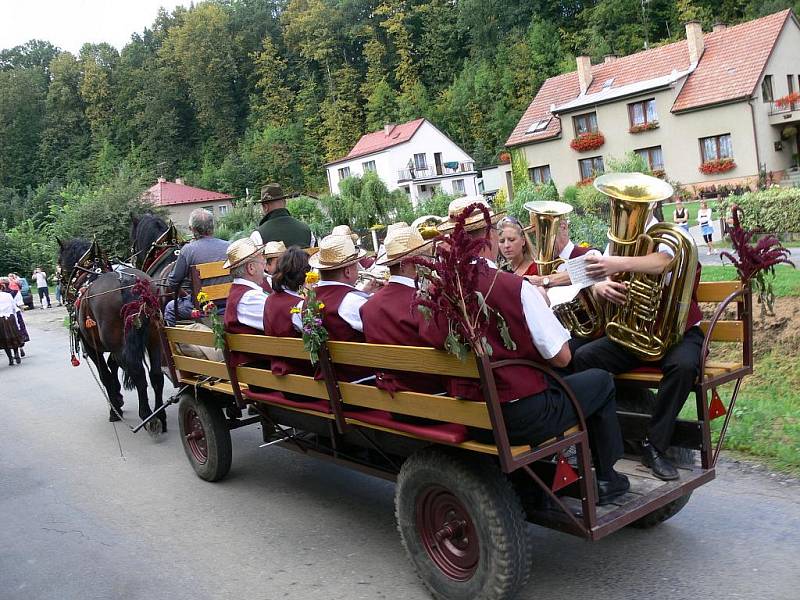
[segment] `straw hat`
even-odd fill
[[[275,258],[281,256],[286,250],[284,242],[279,240],[280,241],[272,241],[267,243],[264,247],[264,254],[267,259]]]
[[[263,251],[263,245],[256,243],[253,236],[240,239],[231,243],[228,247],[226,253],[227,258],[222,268],[230,269],[234,268],[250,260]],[[261,239],[259,234],[258,240]]]
[[[405,258],[423,253],[430,247],[429,242],[425,240],[416,228],[406,226],[404,227],[398,227],[388,233],[384,243],[386,254],[377,260],[377,265],[389,266],[397,263]]]
[[[409,227],[409,225],[405,222],[402,221],[388,225],[386,232],[386,233],[387,238],[389,234],[393,231],[397,229]]]
[[[437,228],[441,233],[448,233],[455,229],[457,219],[469,205],[478,204],[485,206],[489,213],[492,225],[494,225],[503,217],[505,213],[501,213],[495,214],[485,199],[482,195],[472,195],[458,198],[450,202],[448,209],[448,219],[440,224]],[[485,223],[482,212],[475,210],[465,221],[464,226],[466,231],[472,231],[485,227]]]
[[[366,255],[366,251],[356,249],[352,239],[348,236],[344,235],[335,235],[331,234],[320,241],[318,252],[309,258],[309,265],[313,268],[320,270],[332,270],[339,269],[357,262]]]
[[[348,225],[338,225],[333,228],[330,235],[333,236],[348,236],[355,242],[359,240],[359,236],[352,231]]]

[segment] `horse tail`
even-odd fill
[[[132,374],[139,372],[142,368],[150,325],[150,319],[142,314],[140,327],[131,327],[124,336],[121,357],[123,372],[123,384],[126,389],[130,390],[135,388],[135,381]],[[121,291],[122,295],[123,305],[130,303],[139,299],[129,286],[125,286]]]

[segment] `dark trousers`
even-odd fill
[[[663,375],[656,398],[656,405],[647,430],[650,443],[661,452],[665,452],[670,445],[677,417],[694,385],[699,372],[700,357],[704,336],[699,327],[692,327],[685,334],[682,340],[669,349],[663,358],[657,362],[643,362],[625,348],[605,337],[600,338],[578,348],[573,358],[573,367],[576,372],[599,368],[614,374],[624,373],[642,365],[659,366]]]
[[[584,414],[588,431],[589,442],[597,475],[601,479],[613,479],[613,465],[623,454],[622,435],[616,413],[615,390],[613,378],[609,373],[598,369],[592,369],[563,377],[572,390]],[[572,404],[563,389],[553,384],[548,389],[540,393],[502,405],[506,426],[511,443],[536,445],[564,432],[578,423],[577,415]]]
[[[44,307],[43,297],[47,299],[47,306],[49,307],[51,304],[48,287],[38,287],[38,293],[40,301],[41,306]]]

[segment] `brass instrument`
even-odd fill
[[[697,250],[692,238],[676,224],[659,223],[648,229],[647,224],[658,201],[668,198],[673,194],[672,186],[660,179],[638,173],[613,173],[598,177],[594,182],[596,189],[611,197],[611,224],[608,232],[609,254],[617,256],[642,256],[667,247],[673,254],[672,260],[662,273],[655,275],[639,273],[620,273],[614,279],[627,285],[627,302],[620,306],[607,304],[605,308],[606,336],[625,347],[642,360],[651,361],[659,360],[673,344],[680,340],[685,328],[697,266]]]
[[[420,233],[425,240],[433,239],[439,235],[439,232],[437,228],[438,225],[447,220],[447,218],[434,215],[426,215],[416,219],[412,222],[411,227],[417,228]]]
[[[534,258],[540,276],[550,276],[565,260],[555,257],[556,243],[561,220],[574,210],[572,206],[562,202],[544,201],[524,203],[524,208],[529,211],[535,240],[536,250]],[[579,291],[573,299],[553,307],[553,311],[561,323],[573,335],[592,339],[602,333],[604,322],[601,306],[589,289]]]

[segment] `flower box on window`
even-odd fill
[[[659,125],[658,121],[655,121],[631,126],[629,129],[629,133],[634,134],[640,133],[646,131],[657,129]]]
[[[736,164],[733,158],[724,158],[720,159],[708,161],[700,165],[699,169],[702,173],[707,175],[727,172],[735,168]]]
[[[794,104],[800,103],[800,92],[793,92],[775,100],[776,107],[781,108],[786,108],[791,106]]]
[[[603,134],[599,132],[588,132],[579,135],[579,136],[570,141],[570,148],[579,152],[583,152],[596,149],[603,145],[605,141]]]
[[[655,169],[653,170],[652,171],[652,176],[662,179],[666,178],[665,170],[663,169]]]
[[[584,178],[577,182],[576,186],[579,187],[587,186],[592,184],[595,178],[595,175]]]

